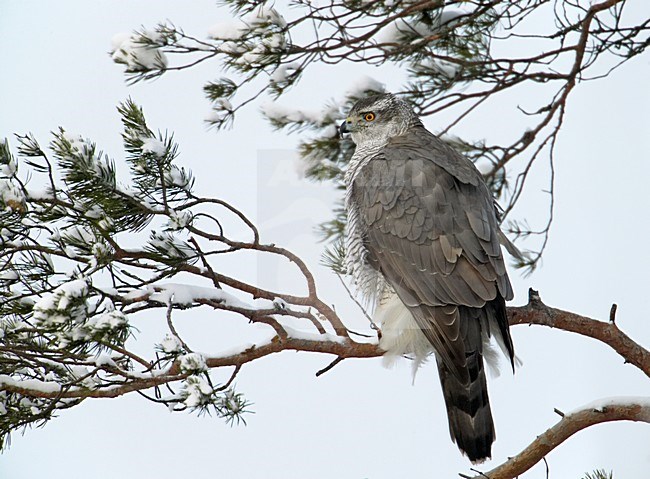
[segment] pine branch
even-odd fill
[[[504,205],[504,212],[518,239],[526,238],[532,254],[514,266],[531,271],[538,263],[546,247],[553,218],[553,182],[549,185],[548,215],[530,228],[522,228],[522,222],[509,216],[526,189],[528,175],[533,165],[548,159],[547,173],[554,176],[553,152],[570,96],[580,81],[601,78],[643,53],[649,44],[650,19],[634,19],[633,24],[623,14],[624,0],[609,0],[594,4],[562,3],[561,9],[553,2],[538,0],[523,3],[494,0],[487,2],[436,1],[390,2],[381,1],[332,3],[317,6],[305,1],[292,4],[292,19],[288,22],[279,11],[261,2],[224,1],[231,8],[233,19],[213,26],[207,39],[199,39],[166,22],[150,30],[140,29],[127,38],[112,53],[113,60],[125,66],[131,81],[147,80],[175,70],[184,70],[206,61],[215,61],[223,77],[205,83],[204,92],[214,109],[206,122],[217,129],[234,125],[236,112],[266,95],[275,101],[261,109],[273,127],[295,132],[312,132],[312,138],[301,137],[299,149],[309,179],[339,183],[352,151],[350,142],[338,141],[335,128],[355,99],[384,90],[384,86],[376,80],[357,81],[341,99],[330,101],[321,110],[282,107],[276,99],[302,84],[304,73],[317,67],[356,63],[366,65],[398,67],[407,73],[407,80],[398,93],[411,102],[422,117],[446,112],[452,114],[448,125],[438,125],[442,136],[452,135],[452,130],[476,115],[504,93],[525,86],[537,94],[528,95],[528,105],[516,107],[521,115],[521,130],[513,132],[512,137],[493,145],[488,139],[453,139],[454,143],[485,172],[487,184]],[[528,31],[529,17],[546,14],[556,19],[546,31]],[[500,58],[495,54],[506,42],[517,42],[523,54]],[[322,227],[326,239],[334,238],[341,219],[337,216]],[[171,66],[166,59],[173,55],[181,61]],[[191,58],[183,63],[184,54]]]
[[[283,338],[276,336],[270,341],[227,356],[207,357],[205,361],[209,369],[230,366],[241,366],[265,356],[288,350],[329,354],[344,358],[365,358],[382,356],[383,352],[376,343],[358,343],[349,338],[338,336],[334,337],[316,333],[313,339],[293,338],[289,335]],[[602,335],[593,335],[594,328],[598,328],[603,322],[546,306],[533,297],[527,306],[507,308],[511,325],[527,324],[548,325],[550,314],[554,315],[556,328],[595,338],[616,350],[630,363],[645,371],[650,365],[650,352],[627,337]],[[184,377],[177,362],[174,362],[165,373],[151,378],[135,379],[130,384],[105,391],[100,390],[90,391],[75,390],[66,392],[63,397],[116,397],[135,390],[141,390],[179,380]],[[53,397],[60,393],[45,392],[36,390],[32,391],[27,387],[10,386],[11,390],[20,391],[24,394],[31,394],[35,397]],[[152,296],[148,293],[142,296],[131,296],[128,302],[135,303],[145,301]],[[196,298],[197,303],[211,303],[206,299]],[[632,360],[638,353],[642,354],[639,361]],[[240,289],[245,290],[249,288],[242,284]],[[527,310],[524,320],[521,311]]]

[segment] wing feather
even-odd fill
[[[459,307],[481,308],[500,297],[512,299],[512,289],[507,276],[499,241],[499,228],[492,198],[479,173],[470,161],[457,153],[423,128],[413,128],[409,133],[392,139],[388,145],[362,167],[353,182],[353,197],[366,233],[365,243],[371,264],[382,273],[414,316],[418,325],[435,348],[444,365],[461,381],[469,381],[466,355],[472,353],[464,343]]]

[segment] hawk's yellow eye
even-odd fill
[[[369,122],[374,120],[375,118],[375,114],[371,112],[370,113],[366,113],[364,116],[364,119]]]

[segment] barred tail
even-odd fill
[[[489,402],[485,372],[483,366],[483,359],[480,352],[476,351],[467,358],[467,365],[469,372],[469,382],[463,383],[451,372],[447,368],[442,361],[438,360],[438,369],[447,411],[451,438],[473,463],[480,463],[491,456],[491,448],[496,436]]]

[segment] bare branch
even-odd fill
[[[477,475],[472,479],[513,479],[527,471],[540,461],[544,460],[545,456],[577,432],[597,424],[616,421],[632,421],[650,423],[650,401],[639,398],[630,398],[627,402],[624,397],[609,401],[602,401],[597,405],[588,405],[575,412],[566,415],[552,427],[540,435],[528,446],[524,450],[501,465],[489,471]]]
[[[524,324],[536,324],[571,332],[596,339],[609,346],[622,356],[626,363],[630,363],[642,370],[650,378],[650,352],[633,340],[618,328],[614,322],[596,320],[567,311],[561,310],[547,306],[541,300],[537,291],[529,289],[529,304],[522,307],[507,307],[509,320],[511,325]]]

